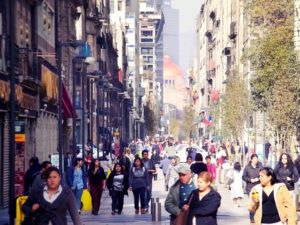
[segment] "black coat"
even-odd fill
[[[26,195],[30,194],[32,185],[35,179],[41,172],[41,168],[40,164],[34,164],[27,170],[25,174],[24,189],[24,194]]]
[[[259,184],[259,181],[252,183],[250,179],[259,178],[259,171],[262,167],[262,164],[259,162],[257,163],[255,169],[252,165],[250,161],[249,163],[244,169],[243,173],[242,178],[246,183],[246,191],[249,196],[251,190],[255,185]]]
[[[299,176],[297,168],[295,166],[291,166],[291,168],[287,167],[285,167],[281,164],[278,164],[275,169],[275,173],[278,181],[284,183],[290,192],[291,191],[295,189],[295,183],[298,182],[299,178]],[[287,180],[287,177],[289,177],[293,180],[289,181]]]
[[[217,225],[217,213],[219,206],[220,208],[221,201],[221,197],[219,193],[212,189],[211,191],[200,200],[199,199],[199,190],[197,189],[191,193],[190,197],[192,197],[190,205],[190,211],[189,213],[187,225],[193,225],[192,221],[195,216],[196,220],[196,225]]]
[[[129,158],[129,157],[123,155],[119,157],[118,161],[122,166],[127,173],[129,173],[129,171],[131,167],[131,162]]]
[[[104,170],[101,166],[97,171],[95,174],[92,168],[89,169],[88,174],[89,181],[89,185],[94,186],[102,186],[104,181],[106,180],[106,178]]]
[[[207,167],[205,163],[201,162],[197,162],[193,164],[192,164],[190,168],[193,173],[198,175],[202,172],[207,171]]]
[[[125,172],[124,175],[124,181],[123,185],[124,185],[123,191],[124,195],[128,195],[129,181],[129,174]],[[109,190],[113,188],[113,182],[114,176],[117,174],[113,171],[109,176],[106,182],[107,187]]]

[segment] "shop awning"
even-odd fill
[[[62,115],[64,119],[71,118],[73,117],[73,106],[67,90],[65,86],[63,84],[62,89],[62,108],[63,112],[62,114],[64,115]]]

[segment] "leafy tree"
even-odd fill
[[[220,136],[221,136],[221,128],[220,124],[221,120],[221,109],[222,111],[220,99],[217,100],[219,101],[212,102],[209,107],[209,111],[211,116],[212,116],[213,122],[212,121],[212,126],[208,126],[207,128],[209,132],[210,133],[215,136],[215,135]]]
[[[182,122],[178,121],[179,120],[175,118],[171,118],[170,123],[170,132],[174,137],[175,139],[179,139],[179,135],[180,131],[181,123]]]
[[[183,133],[185,139],[189,139],[190,138],[192,133],[194,129],[194,109],[191,107],[184,107],[183,112],[183,120],[181,125]]]
[[[150,136],[154,135],[156,130],[157,122],[157,117],[154,111],[148,106],[150,105],[145,105],[144,108],[144,113],[145,125],[146,129]]]
[[[246,83],[244,79],[237,72],[233,72],[233,74],[228,78],[228,82],[226,87],[226,91],[222,98],[221,105],[221,120],[222,122],[221,133],[223,137],[231,139],[238,139],[242,134],[244,127],[245,121],[249,112],[250,106],[249,99],[249,95]]]
[[[296,131],[296,122],[300,119],[299,98],[300,83],[299,74],[299,60],[295,51],[294,40],[294,0],[245,0],[246,4],[246,11],[250,17],[253,39],[251,46],[246,52],[244,59],[250,60],[251,65],[253,72],[250,83],[251,87],[251,94],[255,108],[255,110],[266,112],[267,117],[270,124],[281,143],[286,143],[291,135]]]

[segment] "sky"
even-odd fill
[[[200,10],[201,5],[203,0],[171,0],[172,9],[173,8],[179,9],[179,19],[180,23],[179,28],[180,32],[179,36],[180,46],[180,66],[185,75],[187,70],[193,63],[193,59],[194,55],[193,52],[195,44],[196,24],[196,17]]]

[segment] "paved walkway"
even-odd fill
[[[121,224],[132,225],[138,224],[149,225],[154,225],[158,224],[163,225],[169,225],[169,215],[164,209],[164,201],[166,197],[167,193],[164,189],[164,184],[163,177],[161,173],[159,173],[157,181],[153,181],[153,197],[159,197],[162,204],[162,222],[151,222],[151,214],[139,215],[134,215],[133,197],[131,192],[128,197],[125,197],[124,209],[122,215],[111,215],[111,200],[108,194],[108,192],[104,192],[102,202],[101,208],[98,216],[94,216],[89,213],[91,212],[84,212],[81,216],[82,220],[85,225],[94,225],[98,224],[109,225]],[[233,202],[230,198],[230,192],[222,186],[224,185],[219,185],[218,190],[222,196],[222,201],[218,216],[218,225],[234,225],[249,224],[248,216],[248,212],[246,208],[246,199],[243,203],[242,206],[238,208],[234,206]]]
[[[167,193],[164,189],[163,177],[160,171],[157,181],[154,181],[153,186],[153,197],[159,197],[162,204],[162,221],[158,222],[151,222],[151,214],[139,215],[135,215],[134,211],[133,200],[133,196],[130,192],[129,197],[125,197],[124,209],[122,215],[111,215],[111,199],[106,190],[103,194],[99,215],[95,216],[88,212],[83,212],[81,216],[84,225],[114,225],[118,224],[127,225],[136,225],[140,224],[145,225],[169,225],[169,218],[168,214],[164,209],[164,200],[167,194]],[[224,185],[218,185],[218,190],[222,197],[221,207],[218,212],[218,225],[249,225],[248,212],[246,206],[246,200],[243,200],[242,204],[239,208],[235,206],[230,198],[230,192],[222,186]],[[8,224],[8,210],[0,210],[0,225]],[[69,218],[69,225],[73,224]],[[298,224],[300,225],[299,221]]]

